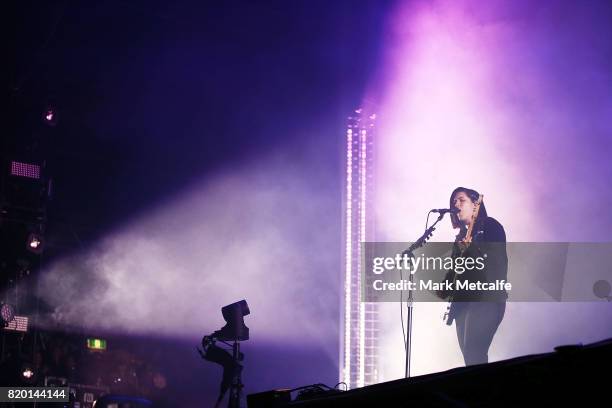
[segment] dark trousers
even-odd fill
[[[459,304],[455,318],[456,330],[459,344],[466,366],[470,365],[488,363],[488,351],[496,331],[504,316],[506,304],[505,302],[467,302]]]

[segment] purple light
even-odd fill
[[[361,284],[361,243],[369,239],[368,225],[371,214],[368,207],[370,170],[371,156],[367,150],[372,149],[373,122],[374,114],[367,115],[363,109],[356,109],[356,115],[348,117],[348,126],[346,134],[346,189],[345,218],[344,222],[346,230],[344,268],[344,323],[342,328],[343,340],[341,355],[340,380],[347,384],[347,388],[361,387],[376,382],[371,369],[372,365],[368,362],[374,359],[374,348],[365,344],[371,333],[366,327],[366,304],[360,301],[359,292],[352,288],[359,288]]]
[[[609,31],[607,23],[593,8],[574,7],[571,13],[538,14],[529,2],[494,2],[485,10],[475,0],[436,0],[429,2],[398,2],[398,10],[391,14],[385,53],[387,60],[374,93],[382,95],[379,112],[385,123],[377,133],[377,152],[383,159],[377,165],[377,231],[391,241],[407,241],[423,228],[418,214],[425,214],[431,203],[447,201],[449,192],[458,185],[471,185],[487,195],[487,210],[503,223],[509,241],[609,241],[611,219],[605,209],[609,202],[610,100],[610,76],[605,57],[608,44],[593,41]],[[581,317],[564,318],[564,325],[541,334],[536,330],[549,319],[548,312],[555,310],[578,310],[576,305],[515,305],[510,305],[490,353],[492,360],[545,350],[553,344],[587,342],[610,334],[594,321],[603,315],[594,313],[595,306],[586,304],[581,311],[589,322]],[[421,374],[444,370],[462,364],[453,333],[430,322],[440,319],[437,305],[419,304],[413,324],[414,373]],[[381,360],[385,380],[399,377],[405,368],[395,352],[385,352]],[[395,321],[389,320],[383,329],[385,351],[404,348]],[[455,232],[444,222],[436,232],[435,240],[452,242]],[[520,348],[513,337],[518,332],[534,333],[529,346]],[[567,217],[571,214],[601,214],[595,217]],[[439,352],[451,343],[455,348]],[[594,44],[587,48],[575,44]],[[589,57],[577,56],[582,52],[588,53]]]
[[[344,347],[344,363],[343,372],[341,372],[341,380],[347,384],[350,384],[350,374],[351,352],[350,346],[351,342],[351,318],[350,314],[351,308],[351,289],[352,261],[351,257],[352,241],[352,226],[351,222],[352,218],[352,154],[353,132],[350,128],[347,131],[347,153],[346,172],[347,176],[346,183],[346,231],[345,270],[345,314]]]
[[[57,125],[59,117],[58,113],[54,107],[52,106],[48,106],[43,112],[42,116],[43,122],[47,125],[52,127]]]
[[[25,177],[35,179],[40,179],[40,166],[38,165],[12,161],[11,164],[11,175],[21,177]]]
[[[12,331],[27,332],[28,328],[28,317],[22,316],[14,316],[14,319],[8,323],[7,324],[4,328],[4,330]]]
[[[32,252],[38,254],[42,253],[43,249],[43,240],[41,236],[39,234],[35,233],[31,233],[28,235],[27,244],[27,249]]]
[[[7,304],[2,304],[0,308],[0,319],[1,317],[3,323],[8,323],[12,321],[15,318],[14,309],[11,305]]]

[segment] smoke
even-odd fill
[[[372,86],[372,94],[380,95],[378,156],[377,223],[381,232],[378,240],[411,241],[421,234],[427,209],[445,207],[452,189],[462,185],[484,193],[488,212],[504,225],[509,241],[605,241],[611,238],[612,165],[608,159],[612,150],[612,98],[610,12],[604,3],[511,2],[464,0],[402,3],[390,19],[383,70]],[[107,236],[92,249],[56,263],[46,270],[41,285],[46,301],[56,309],[46,324],[83,324],[93,329],[190,337],[209,333],[224,325],[219,308],[245,297],[253,313],[245,318],[253,341],[285,341],[298,345],[317,342],[335,361],[338,335],[340,225],[339,194],[329,180],[338,177],[337,169],[313,164],[319,159],[313,150],[304,156],[274,153],[219,173]],[[555,345],[571,342],[589,342],[612,336],[610,304],[510,304],[490,351],[491,360],[550,350]],[[444,370],[462,363],[453,329],[441,323],[444,304],[416,304],[413,325],[413,374]],[[382,371],[384,379],[399,377],[403,370],[399,304],[383,305]],[[437,229],[435,240],[452,241],[454,233],[448,224]]]
[[[114,332],[182,337],[202,336],[222,327],[221,307],[245,298],[252,313],[244,319],[250,330],[252,342],[289,342],[295,345],[316,343],[335,361],[337,357],[338,319],[339,197],[335,195],[328,170],[311,156],[315,151],[304,148],[301,156],[270,152],[268,156],[223,171],[110,234],[90,250],[57,262],[45,271],[41,285],[44,300],[56,309],[46,324],[83,325],[91,329],[109,330]]]
[[[371,91],[379,96],[382,126],[380,130],[377,220],[384,241],[411,241],[423,232],[424,216],[430,208],[446,207],[450,192],[459,185],[475,189],[484,194],[488,212],[505,226],[508,241],[610,241],[612,221],[609,211],[612,195],[608,185],[611,178],[612,123],[608,120],[612,111],[612,37],[609,26],[610,8],[602,3],[479,2],[470,0],[403,3],[389,21],[385,64]],[[551,350],[553,346],[569,342],[589,342],[612,336],[610,304],[514,304],[510,304],[490,351],[491,360]],[[425,374],[463,364],[453,329],[440,323],[445,304],[418,304],[415,308],[413,335],[413,372]],[[396,357],[402,346],[398,305],[385,305],[386,332],[383,338],[383,374],[386,380],[402,375],[403,363]],[[454,233],[447,224],[437,229],[435,240],[453,241]]]

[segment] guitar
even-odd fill
[[[480,194],[478,199],[473,210],[472,216],[469,223],[466,233],[459,246],[459,253],[458,257],[462,257],[468,248],[472,241],[472,236],[474,225],[479,213],[480,207],[482,203],[484,195]],[[452,291],[448,301],[446,311],[443,316],[443,319],[449,327],[454,321],[455,309],[453,301],[453,293]],[[454,288],[456,281],[457,273],[453,273],[452,287]]]

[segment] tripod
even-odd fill
[[[215,404],[215,408],[219,408],[222,400],[229,389],[228,408],[239,408],[241,398],[242,390],[244,386],[241,379],[241,375],[243,367],[241,363],[244,359],[244,355],[240,350],[240,342],[235,338],[232,344],[227,343],[212,336],[204,336],[202,340],[203,350],[197,349],[202,358],[209,361],[217,363],[223,367],[223,372],[220,390],[220,394]],[[217,340],[232,348],[232,355],[226,350],[216,345]]]
[[[233,354],[232,354],[234,365],[230,387],[229,391],[230,391],[228,404],[228,408],[239,408],[242,390],[244,386],[241,379],[241,375],[243,367],[240,362],[244,360],[244,355],[240,351],[240,341],[235,340],[232,346]]]

